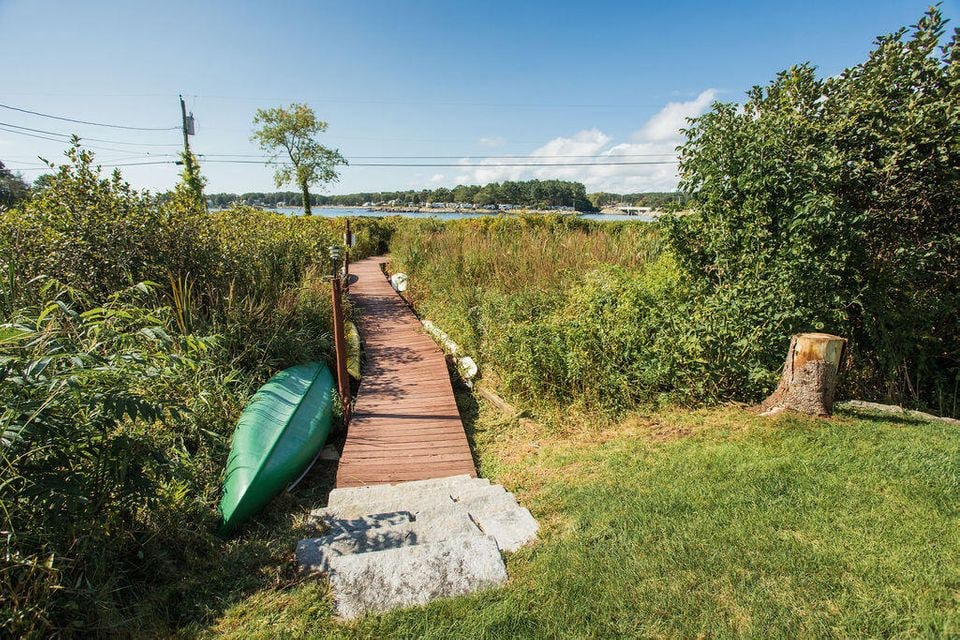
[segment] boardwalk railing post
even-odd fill
[[[350,385],[346,362],[346,348],[343,311],[341,297],[342,293],[339,269],[342,251],[338,245],[332,245],[329,250],[330,257],[332,264],[332,276],[331,280],[334,340],[337,374],[338,392],[341,398],[343,414],[343,426],[347,427],[351,418]]]
[[[353,244],[353,238],[350,226],[350,221],[348,217],[345,222],[344,244],[345,246],[344,269],[343,268],[344,276],[344,287],[349,290],[349,271],[350,251]]]

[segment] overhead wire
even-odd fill
[[[470,168],[509,167],[534,167],[539,168],[562,167],[666,165],[678,164],[678,160],[620,161],[610,161],[617,158],[645,158],[676,157],[670,153],[634,153],[622,154],[488,155],[364,155],[352,156],[350,167],[447,167]],[[139,127],[89,121],[47,114],[0,103],[1,108],[67,122],[135,131],[178,131],[181,127]],[[257,164],[286,166],[290,163],[277,162],[274,156],[251,154],[231,154],[197,153],[207,163]],[[55,142],[68,142],[72,136],[57,132],[0,122],[0,131]],[[171,153],[164,154],[90,145],[84,145],[90,148],[106,150],[129,154],[138,157],[172,157],[176,155]],[[98,166],[113,167],[177,164],[173,159],[141,162],[119,162],[103,163]],[[173,143],[140,143],[94,138],[78,137],[82,140],[87,140],[138,147],[155,146],[180,146]],[[459,162],[352,162],[352,160],[461,160]],[[539,160],[568,158],[606,160],[601,162],[535,162]],[[514,162],[484,162],[487,160],[521,160]],[[45,167],[19,167],[23,170],[37,170]]]
[[[174,166],[177,162],[170,160],[158,160],[156,161],[133,162],[117,163],[95,163],[96,166],[107,168],[117,168],[135,166],[158,165],[169,164]],[[8,167],[8,169],[16,171],[49,170],[55,169],[57,167],[42,166],[35,166],[31,167]]]
[[[592,162],[532,163],[354,163],[348,166],[359,167],[390,167],[401,168],[405,167],[414,168],[441,167],[470,168],[523,167],[540,168],[563,167],[593,167],[616,166],[667,165],[679,164],[677,161],[629,161],[625,162]],[[154,161],[119,163],[104,163],[98,165],[104,167],[112,167],[137,166],[167,164],[179,164],[173,160],[158,160]],[[205,161],[211,163],[246,164],[263,164],[269,166],[286,166],[286,163],[265,162],[253,160],[214,160]],[[10,167],[15,170],[24,169],[33,169],[30,167]]]
[[[563,158],[622,158],[645,157],[676,157],[676,153],[664,153],[648,154],[640,153],[638,154],[570,154],[536,155],[515,154],[505,155],[482,155],[470,154],[448,155],[359,155],[349,156],[347,160],[360,159],[475,159],[479,160],[490,159],[540,159]],[[275,156],[259,154],[229,154],[207,153],[196,153],[197,157],[218,158],[223,157],[271,159]]]
[[[372,167],[500,167],[547,167],[570,166],[619,166],[642,165],[663,165],[678,164],[678,161],[626,161],[624,162],[571,162],[549,163],[544,162],[526,163],[398,163],[350,163],[349,166],[355,167],[359,166]],[[208,159],[204,162],[211,163],[257,164],[287,166],[291,163],[265,161],[260,160],[222,159]]]
[[[78,134],[70,134],[57,132],[41,129],[31,128],[4,122],[0,122],[1,125],[27,131],[64,137],[68,139],[74,135],[77,135],[80,139],[113,144],[136,146],[167,147],[179,147],[182,143],[147,143],[123,141],[89,137]]]
[[[81,124],[128,130],[147,131],[159,131],[180,130],[181,126],[169,127],[143,127],[113,124],[107,123],[102,123],[52,115],[0,103],[0,108],[3,108],[42,117],[63,121]]]
[[[63,143],[69,142],[69,137],[65,139],[61,138],[57,138],[11,129],[6,127],[15,126],[0,122],[0,131],[5,131],[13,134],[56,142]],[[164,155],[174,155],[172,154],[155,154],[152,152],[139,152],[128,149],[121,149],[97,145],[83,145],[92,149],[112,151],[117,152],[131,154],[135,156]],[[17,127],[20,129],[28,129],[24,127]],[[54,134],[58,136],[63,134]],[[31,129],[30,131],[36,131]],[[84,140],[84,138],[79,139]]]

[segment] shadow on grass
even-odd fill
[[[888,425],[919,426],[934,424],[935,422],[924,418],[901,414],[893,413],[886,413],[874,410],[851,407],[845,407],[837,412],[840,415],[862,421]]]
[[[480,474],[480,459],[477,451],[476,436],[476,430],[480,410],[479,405],[472,391],[460,379],[452,364],[448,361],[448,368],[451,378],[456,402],[468,443],[474,468]]]

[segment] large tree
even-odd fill
[[[325,184],[334,182],[340,177],[335,167],[348,164],[338,150],[325,147],[315,138],[329,127],[326,121],[318,120],[312,109],[308,105],[295,103],[286,108],[257,109],[253,124],[259,127],[251,138],[265,151],[272,155],[272,163],[276,163],[284,155],[291,163],[279,165],[274,173],[277,188],[292,182],[297,184],[301,190],[304,214],[311,215],[311,205],[309,189],[310,184]]]

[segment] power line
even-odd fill
[[[478,160],[495,159],[541,159],[564,158],[595,158],[599,159],[608,158],[659,157],[676,157],[676,153],[667,153],[645,154],[571,154],[537,155],[514,154],[510,155],[474,155],[470,154],[448,155],[361,155],[349,156],[347,160],[360,159],[474,159]],[[197,156],[207,158],[231,157],[240,158],[254,158],[271,159],[275,156],[256,154],[234,154],[198,153]]]
[[[398,159],[421,160],[466,159],[488,160],[499,159],[525,159],[578,158],[625,158],[648,157],[675,157],[676,153],[630,153],[628,154],[570,154],[536,155],[513,154],[491,155],[462,154],[456,155],[365,155],[351,156],[350,159],[367,159],[387,160]],[[141,147],[179,147],[174,143],[141,143],[77,136],[82,140]],[[27,127],[0,121],[0,125],[34,133],[65,137],[64,142],[69,140],[71,134]],[[269,159],[273,157],[261,154],[238,154],[198,153],[197,156],[205,158],[233,157],[238,158],[258,158]],[[129,153],[135,153],[124,149],[116,149],[86,145],[94,148]],[[146,152],[142,155],[158,155]],[[40,138],[56,141],[51,138]]]
[[[626,161],[622,162],[571,162],[549,163],[542,162],[538,163],[387,163],[350,163],[350,167],[460,167],[469,168],[476,167],[480,168],[489,167],[545,167],[586,166],[627,166],[650,165],[669,165],[678,164],[678,161]],[[288,163],[264,161],[260,160],[222,159],[209,159],[204,162],[211,163],[257,164],[284,166],[292,166]]]
[[[559,167],[593,167],[616,166],[669,165],[676,165],[678,161],[627,161],[625,162],[592,162],[534,163],[393,163],[354,163],[348,166],[355,167],[409,167],[416,168],[439,167],[475,168],[518,167],[544,168]],[[172,160],[158,160],[153,161],[122,163],[106,163],[97,165],[104,167],[114,167],[137,166],[168,164],[178,164]],[[209,163],[250,164],[260,164],[280,166],[284,167],[285,163],[264,162],[253,160],[206,160]],[[37,169],[28,167],[10,167],[13,169],[22,170]]]
[[[531,103],[472,101],[426,100],[392,99],[375,99],[332,97],[311,97],[306,101],[314,103],[420,106],[467,107],[502,108],[561,108],[594,109],[634,109],[638,107],[655,107],[661,104],[624,101],[616,103],[566,103],[555,101],[544,103]],[[208,94],[192,96],[203,99],[244,102],[262,102],[266,103],[291,102],[290,98],[233,96]],[[292,101],[304,101],[300,98]]]
[[[0,130],[19,135],[46,140],[62,143],[67,141],[62,139],[28,133],[5,128],[7,127],[0,126]]]
[[[543,168],[556,167],[595,166],[627,166],[650,165],[667,165],[678,164],[677,161],[627,161],[623,162],[600,162],[596,163],[582,162],[540,163],[354,163],[349,166],[384,167],[465,167],[470,168],[475,167],[479,168],[488,167],[539,167]]]
[[[120,129],[128,130],[149,131],[158,131],[179,130],[181,127],[141,127],[103,123],[94,122],[52,115],[29,110],[4,104],[0,104],[0,108],[2,108],[47,118],[74,123]]]
[[[61,143],[68,143],[70,139],[63,139],[34,134],[7,128],[9,126],[16,126],[14,125],[6,125],[6,123],[0,123],[0,130],[10,133],[23,136],[41,139]],[[174,154],[155,154],[151,152],[139,152],[127,149],[120,149],[96,145],[92,145],[84,144],[85,148],[111,151],[130,154],[134,156],[144,156],[157,155],[162,156]],[[20,129],[28,129],[24,127],[17,127]],[[29,131],[37,131],[30,128]],[[53,134],[57,136],[63,134]]]
[[[471,154],[451,155],[424,156],[408,155],[389,155],[351,156],[358,159],[485,159],[539,159],[562,158],[620,158],[643,157],[676,157],[675,153],[639,153],[635,154],[570,154],[536,155],[515,154],[503,155],[475,155]]]
[[[176,164],[175,161],[169,160],[158,161],[131,162],[125,163],[94,163],[96,166],[104,168],[115,168],[135,166],[157,165],[166,164]],[[17,171],[53,170],[57,168],[56,164],[54,167],[8,167],[9,169]]]
[[[86,136],[76,135],[82,140],[89,140],[93,142],[106,142],[110,144],[123,144],[136,147],[178,147],[178,144],[164,143],[134,142],[125,142],[121,140],[106,140],[103,138],[89,138]],[[7,122],[0,122],[0,126],[11,127],[25,131],[32,131],[35,133],[44,133],[53,136],[60,136],[67,139],[64,142],[68,141],[74,134],[68,133],[61,133],[57,131],[48,131],[45,129],[34,129],[30,127],[25,127]],[[122,151],[122,149],[117,149],[117,151]],[[111,152],[115,149],[109,149]]]

